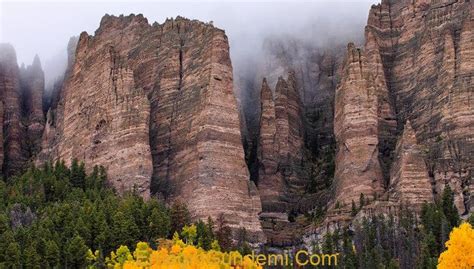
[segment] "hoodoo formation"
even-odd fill
[[[116,16],[105,15],[93,36],[83,31],[78,40],[71,39],[68,68],[61,83],[56,84],[49,97],[44,97],[44,76],[39,58],[35,57],[31,66],[18,68],[13,46],[0,45],[0,123],[0,162],[4,176],[9,177],[25,169],[30,164],[61,159],[69,163],[74,159],[84,162],[89,171],[97,164],[107,169],[110,183],[119,192],[134,191],[149,199],[159,198],[171,203],[179,201],[186,204],[194,219],[222,219],[235,230],[245,228],[254,242],[267,242],[273,246],[294,246],[309,229],[352,221],[351,206],[358,202],[377,210],[402,204],[412,204],[417,211],[425,201],[433,202],[448,184],[453,191],[455,203],[460,216],[473,211],[474,123],[474,30],[472,1],[385,0],[371,7],[365,31],[365,43],[359,48],[353,43],[324,48],[306,49],[294,41],[280,47],[277,40],[269,41],[267,58],[248,81],[237,81],[235,90],[227,36],[224,31],[206,23],[179,17],[150,25],[142,15]],[[322,220],[311,224],[305,217],[309,214],[318,215]]]

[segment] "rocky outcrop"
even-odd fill
[[[25,139],[25,131],[21,123],[22,111],[21,106],[22,102],[21,98],[20,73],[17,63],[16,54],[13,47],[8,44],[0,44],[0,73],[1,113],[1,121],[3,125],[2,132],[2,139],[1,143],[3,148],[1,152],[3,162],[3,175],[8,177],[22,170],[27,159],[24,143]]]
[[[286,243],[291,243],[291,237],[287,237],[275,232],[276,226],[281,230],[288,230],[291,225],[289,221],[293,222],[291,214],[297,210],[299,201],[306,192],[309,179],[309,174],[304,164],[306,160],[304,144],[302,105],[298,90],[294,73],[290,72],[287,79],[280,77],[276,85],[274,99],[272,92],[264,78],[261,91],[261,112],[258,151],[259,171],[257,182],[263,209],[261,216],[268,239],[273,244],[282,245]]]
[[[436,190],[439,194],[446,184],[450,185],[455,193],[456,204],[460,213],[468,211],[469,186],[472,182],[473,152],[473,105],[471,101],[473,96],[472,85],[474,70],[473,61],[474,45],[472,41],[474,33],[472,16],[473,10],[472,1],[434,1],[429,3],[425,1],[382,1],[382,3],[371,8],[366,29],[379,49],[389,90],[395,101],[399,122],[410,120],[419,142],[428,150],[428,167],[430,176],[434,178]]]
[[[255,64],[250,64],[243,70],[237,70],[236,84],[235,91],[241,102],[242,113],[246,123],[246,129],[242,130],[247,163],[251,172],[252,180],[258,181],[258,164],[257,153],[260,125],[260,94],[262,78],[265,77],[270,88],[275,89],[279,77],[286,77],[289,72],[293,72],[296,79],[298,91],[300,97],[305,149],[311,160],[306,166],[314,166],[312,177],[316,183],[312,189],[324,189],[326,185],[325,181],[332,181],[333,169],[318,164],[322,164],[333,167],[333,162],[326,159],[333,159],[334,139],[333,128],[334,106],[334,95],[338,74],[338,70],[343,58],[345,44],[340,40],[331,47],[299,38],[288,36],[271,36],[264,40],[262,53]],[[314,201],[307,200],[304,207],[314,206]]]
[[[0,121],[3,125],[1,140],[2,147],[0,151],[2,155],[3,176],[7,178],[24,170],[31,159],[40,149],[45,120],[43,110],[44,82],[44,74],[42,70],[40,60],[36,55],[31,66],[19,68],[17,64],[16,55],[13,47],[8,44],[1,44],[0,49],[0,90],[1,94]]]
[[[334,131],[337,145],[335,180],[336,201],[343,205],[351,205],[352,201],[358,201],[362,193],[367,199],[372,199],[383,192],[382,170],[378,158],[379,146],[378,128],[379,130],[378,112],[379,102],[377,95],[380,86],[371,73],[374,67],[367,57],[365,51],[358,49],[352,43],[348,45],[347,55],[342,72],[342,79],[336,90],[335,105]]]
[[[377,97],[369,109],[358,111],[350,122],[357,124],[365,117],[366,133],[370,133],[372,141],[366,143],[372,147],[377,147],[378,161],[372,158],[370,162],[374,166],[363,171],[370,174],[372,178],[377,178],[381,171],[386,186],[392,161],[390,153],[394,150],[397,122],[410,121],[419,143],[427,151],[428,175],[435,180],[435,193],[440,193],[446,184],[450,185],[455,193],[455,201],[460,213],[468,211],[473,162],[473,133],[471,129],[474,110],[471,102],[472,96],[472,79],[473,75],[472,54],[474,49],[472,41],[472,3],[468,1],[436,1],[429,3],[425,1],[392,1],[384,0],[381,4],[372,6],[365,35],[366,43],[360,55],[366,55],[353,65],[360,65],[359,71],[344,72],[339,89],[354,88],[351,83],[347,84],[348,78],[356,85],[354,74],[360,73],[374,90],[372,96]],[[341,134],[347,133],[347,128],[342,125],[338,129],[340,118],[336,112],[335,131],[338,141],[338,155],[336,166],[344,170],[348,167],[345,160],[350,159],[350,148],[340,141]],[[346,184],[341,170],[337,169],[336,175],[340,198],[347,201],[344,196],[357,196],[354,189],[349,187],[347,192],[342,190],[350,185]],[[359,106],[361,100],[355,100],[341,103],[336,101],[336,108],[344,115],[342,106]],[[354,137],[365,137],[367,135],[354,133]],[[353,57],[354,50],[349,50],[349,58]],[[368,118],[372,123],[369,129]],[[343,150],[348,152],[339,154]]]
[[[263,80],[261,95],[261,108],[262,114],[261,118],[260,137],[258,150],[259,162],[259,174],[258,185],[261,195],[262,203],[265,211],[272,211],[276,210],[285,212],[289,209],[285,204],[290,197],[291,193],[304,192],[305,182],[301,182],[301,177],[302,169],[301,164],[303,156],[303,133],[301,107],[301,103],[295,80],[294,73],[289,73],[287,81],[281,77],[278,80],[275,91],[275,97],[273,101],[272,93],[265,79]]]
[[[68,161],[74,158],[84,161],[89,169],[96,164],[107,168],[111,183],[121,192],[134,189],[146,197],[150,190],[170,201],[180,200],[186,203],[193,217],[205,219],[210,216],[216,219],[222,215],[229,226],[246,228],[255,240],[262,239],[261,227],[256,214],[261,211],[260,201],[255,185],[249,181],[249,174],[245,163],[239,128],[237,105],[232,90],[232,69],[227,38],[223,31],[205,23],[180,18],[170,19],[163,23],[150,25],[142,15],[133,15],[116,17],[105,15],[94,37],[82,32],[77,46],[74,64],[61,91],[57,109],[51,112],[53,121],[46,128],[50,135],[45,135],[44,145],[51,145],[46,147],[40,160],[61,158]]]
[[[36,55],[31,65],[20,71],[21,75],[21,80],[20,78],[21,85],[22,115],[26,123],[26,131],[28,135],[27,140],[29,155],[32,156],[39,152],[45,121],[43,110],[43,100],[45,84],[44,76],[39,57]]]
[[[260,196],[264,208],[278,208],[285,212],[286,206],[281,204],[281,197],[285,191],[285,185],[281,174],[278,170],[279,159],[278,148],[276,144],[276,139],[277,131],[276,124],[275,103],[272,92],[267,83],[265,78],[262,83],[261,96],[261,110],[262,112],[260,120],[260,136],[258,149],[259,169],[259,179],[258,184]]]
[[[422,148],[418,145],[415,134],[409,121],[406,122],[402,135],[396,146],[394,163],[391,170],[391,175],[389,192],[392,199],[404,204],[408,204],[416,207],[419,211],[424,202],[429,203],[434,201],[431,181],[429,177],[427,168],[422,153]]]

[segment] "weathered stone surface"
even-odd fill
[[[429,177],[428,172],[422,153],[421,147],[418,145],[415,134],[408,120],[404,128],[403,133],[397,144],[395,152],[395,158],[391,170],[391,175],[389,191],[391,198],[405,204],[416,207],[419,211],[424,202],[430,203],[434,201],[431,181]]]
[[[337,145],[335,181],[336,201],[344,205],[349,205],[354,201],[358,201],[361,194],[370,199],[383,192],[382,171],[378,157],[378,148],[379,140],[378,136],[379,122],[378,110],[379,104],[377,93],[380,86],[377,81],[371,73],[374,68],[363,50],[355,48],[352,43],[348,45],[347,56],[344,64],[341,82],[336,90],[334,131]]]
[[[376,104],[378,121],[376,132],[378,139],[374,142],[379,151],[379,162],[386,183],[391,161],[390,152],[393,151],[397,117],[398,122],[410,120],[419,142],[427,151],[428,174],[435,179],[435,192],[440,193],[446,184],[450,184],[455,193],[455,200],[460,213],[468,211],[469,187],[472,175],[473,159],[472,131],[474,110],[471,102],[472,96],[473,58],[472,3],[468,1],[438,1],[429,3],[425,1],[382,1],[382,4],[372,6],[367,25],[365,50],[369,76],[377,88],[375,92],[378,100]],[[343,76],[341,86],[346,80]],[[346,167],[343,163],[338,167]],[[365,61],[361,61],[362,68]],[[376,167],[375,174],[379,173]]]
[[[259,167],[259,179],[258,184],[260,196],[264,209],[269,208],[279,209],[284,212],[287,210],[285,204],[282,205],[281,197],[285,192],[285,184],[280,171],[278,171],[279,165],[279,149],[276,143],[277,129],[276,124],[275,103],[272,92],[267,83],[265,78],[262,83],[261,96],[261,106],[260,131],[258,151]]]
[[[69,160],[73,158],[84,160],[87,166],[102,165],[108,168],[110,181],[120,191],[135,188],[148,197],[151,179],[152,191],[171,201],[180,200],[185,202],[194,218],[217,217],[221,214],[232,228],[244,227],[253,235],[255,240],[263,238],[257,215],[262,209],[255,185],[250,181],[242,147],[237,106],[232,90],[232,72],[227,38],[223,31],[205,23],[180,18],[170,19],[163,23],[150,25],[142,15],[134,15],[117,17],[105,15],[94,37],[82,32],[76,51],[74,64],[62,90],[58,107],[54,113],[54,136],[47,136],[44,145],[52,144],[44,150],[45,157]]]
[[[425,1],[382,1],[380,5],[373,6],[370,12],[366,31],[371,32],[379,47],[389,89],[394,98],[400,123],[410,119],[419,142],[428,149],[428,167],[430,175],[435,179],[437,193],[440,193],[446,184],[450,184],[455,193],[456,204],[460,213],[468,211],[467,207],[469,187],[472,176],[473,158],[473,131],[474,109],[471,101],[473,96],[472,83],[474,71],[473,57],[474,53],[472,7],[472,1],[434,1],[429,3]]]
[[[25,131],[21,123],[21,118],[22,114],[21,109],[21,98],[20,75],[19,69],[17,63],[15,50],[10,44],[0,44],[0,88],[2,113],[2,140],[0,144],[2,144],[3,175],[7,177],[21,171],[27,159],[24,146]]]
[[[287,79],[279,78],[275,90],[275,98],[273,98],[272,91],[264,78],[261,91],[261,110],[258,151],[259,170],[258,179],[258,185],[263,211],[261,217],[268,240],[274,245],[281,245],[290,244],[294,241],[293,233],[298,225],[289,223],[295,216],[290,217],[291,214],[297,215],[298,203],[306,192],[309,179],[309,175],[305,166],[304,145],[302,106],[296,82],[295,74],[290,72]]]
[[[265,77],[270,88],[275,89],[279,77],[286,76],[290,72],[294,72],[301,101],[301,108],[306,152],[312,160],[307,165],[314,166],[312,178],[316,181],[321,181],[320,188],[324,188],[324,180],[332,181],[333,169],[328,169],[321,167],[316,167],[319,159],[321,164],[323,159],[333,155],[334,141],[333,127],[334,107],[334,95],[339,67],[343,59],[345,46],[341,40],[329,48],[318,43],[313,43],[294,37],[287,36],[281,37],[267,37],[264,42],[262,53],[254,64],[243,70],[237,70],[236,85],[236,94],[241,102],[242,113],[245,119],[247,129],[242,130],[247,162],[251,173],[252,180],[257,181],[259,176],[257,153],[260,125],[260,94],[262,78]],[[314,206],[314,201],[305,201],[305,207]]]
[[[43,109],[43,100],[45,84],[44,76],[39,57],[36,55],[33,61],[32,65],[26,67],[26,69],[21,69],[20,73],[22,108],[22,115],[26,122],[26,127],[29,155],[35,155],[40,149],[45,120]]]
[[[306,186],[301,177],[302,168],[301,164],[303,156],[303,133],[301,103],[296,83],[296,79],[294,73],[290,72],[286,80],[281,77],[278,80],[275,91],[275,97],[273,101],[271,91],[264,79],[262,87],[262,110],[259,149],[260,171],[258,185],[262,193],[268,192],[273,193],[270,200],[261,200],[264,207],[264,211],[272,211],[276,210],[282,212],[288,211],[289,207],[281,203],[292,199],[290,196],[294,193],[302,193]],[[280,196],[280,203],[274,200],[277,194]],[[267,202],[269,207],[265,209]]]

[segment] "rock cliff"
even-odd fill
[[[84,161],[88,169],[95,165],[107,167],[111,184],[120,191],[135,190],[147,198],[151,192],[170,201],[180,200],[186,203],[193,217],[205,219],[210,216],[215,219],[223,215],[227,224],[233,228],[242,227],[252,234],[254,240],[262,240],[261,228],[257,215],[261,210],[261,204],[255,185],[249,181],[249,173],[245,163],[240,133],[237,106],[232,87],[233,78],[227,38],[224,32],[208,24],[183,18],[169,19],[164,23],[150,25],[142,15],[118,16],[105,15],[93,36],[83,32],[78,41],[74,62],[62,88],[57,108],[50,111],[52,120],[46,127],[50,135],[45,135],[43,145],[49,145],[43,151],[40,160],[60,158],[69,161],[74,158]]]
[[[25,159],[22,143],[24,136],[23,129],[21,125],[21,101],[20,72],[17,64],[16,55],[13,47],[7,43],[0,46],[0,69],[1,105],[2,133],[2,144],[3,150],[1,151],[3,168],[3,175],[9,176],[22,169]]]
[[[389,192],[392,198],[400,203],[411,205],[420,210],[423,203],[428,202],[426,203],[434,202],[432,186],[428,173],[421,147],[418,144],[410,122],[408,121],[405,125],[402,135],[396,146],[394,162],[392,166]]]
[[[289,218],[289,212],[294,211],[299,200],[306,190],[308,177],[304,165],[304,140],[302,119],[302,107],[294,73],[290,72],[287,79],[280,77],[276,85],[274,99],[272,92],[267,83],[266,79],[263,80],[261,92],[261,112],[258,151],[259,172],[257,184],[262,204],[263,212],[260,218],[267,223],[263,225],[267,233],[268,239],[274,244],[287,244],[272,234],[275,225],[269,223],[277,223],[281,226],[286,227],[289,221],[294,221]]]
[[[472,85],[474,67],[473,62],[474,45],[473,36],[472,1],[434,1],[429,3],[425,1],[383,1],[379,5],[373,6],[370,12],[366,31],[372,32],[380,50],[388,84],[395,103],[399,122],[410,120],[419,143],[425,147],[428,153],[427,158],[429,173],[434,179],[436,192],[439,193],[447,183],[454,189],[457,208],[461,214],[467,211],[469,186],[472,182],[473,154],[472,132],[474,108],[471,101],[473,96]]]
[[[378,111],[379,101],[376,95],[380,88],[371,72],[373,64],[367,56],[365,51],[358,49],[352,43],[348,45],[347,55],[342,72],[342,79],[336,90],[335,105],[334,131],[337,145],[335,178],[336,204],[348,205],[359,200],[360,195],[372,200],[383,192],[382,169],[378,158],[379,146],[379,139],[378,135],[379,123]]]
[[[20,70],[21,76],[20,82],[21,86],[22,111],[23,117],[27,123],[26,127],[28,136],[27,141],[28,143],[29,155],[32,156],[39,152],[40,149],[45,120],[43,109],[43,99],[45,87],[44,73],[42,69],[39,57],[36,55],[33,61],[32,65]]]
[[[0,98],[1,102],[0,109],[0,121],[3,126],[1,133],[0,151],[3,176],[7,178],[20,172],[25,168],[31,157],[39,151],[41,143],[41,138],[44,126],[44,115],[42,106],[44,91],[44,76],[39,58],[35,57],[32,64],[26,68],[19,68],[17,62],[15,50],[10,44],[0,44]]]
[[[471,0],[454,0],[385,0],[371,7],[365,31],[365,42],[360,49],[351,42],[346,49],[304,47],[296,40],[267,42],[267,60],[255,70],[255,79],[236,82],[236,102],[228,41],[225,32],[208,24],[179,17],[150,25],[143,16],[104,16],[94,36],[83,32],[77,40],[71,39],[69,63],[64,79],[56,85],[50,101],[43,108],[44,76],[38,58],[28,68],[18,68],[13,47],[5,45],[0,46],[0,133],[0,161],[4,175],[9,176],[21,170],[34,155],[37,163],[61,158],[69,162],[74,158],[84,161],[88,170],[98,164],[107,167],[111,184],[121,192],[134,190],[146,197],[158,197],[170,202],[181,200],[187,204],[194,218],[223,217],[232,228],[245,227],[254,241],[263,241],[262,226],[271,244],[282,246],[292,245],[302,229],[309,222],[305,215],[321,220],[329,207],[322,224],[351,222],[350,205],[364,197],[362,214],[395,210],[401,201],[419,207],[423,201],[432,201],[448,183],[454,191],[456,205],[461,215],[472,211],[474,183],[472,179],[474,149],[473,114],[474,37]],[[45,122],[43,112],[46,108],[48,112]]]
[[[373,168],[365,171],[377,175],[382,170],[386,184],[391,165],[393,170],[399,168],[400,163],[392,164],[390,153],[394,150],[397,122],[401,130],[400,123],[410,121],[419,144],[426,151],[425,160],[428,164],[428,176],[435,181],[435,194],[439,194],[447,183],[452,187],[456,196],[456,204],[461,214],[468,211],[470,182],[472,177],[473,157],[472,131],[474,109],[471,101],[472,97],[473,59],[472,5],[470,1],[387,1],[383,0],[381,4],[372,6],[370,12],[366,29],[366,43],[364,48],[365,60],[360,61],[361,70],[364,71],[364,61],[368,64],[365,71],[377,90],[373,94],[378,101],[369,107],[377,109],[371,113],[375,124],[371,128],[373,141],[367,144],[378,147],[379,158],[371,161]],[[347,166],[343,158],[339,158],[335,165],[343,169]],[[344,72],[340,88],[344,86],[351,73]],[[354,189],[350,189],[341,196],[356,196]],[[336,176],[337,182],[345,186],[347,181]],[[342,105],[351,106],[358,102],[336,104],[336,109]],[[344,150],[343,145],[339,143],[338,152]],[[335,125],[340,121],[336,114]],[[369,112],[366,110],[357,115]],[[350,153],[341,155],[347,157]],[[336,137],[338,133],[335,127]]]

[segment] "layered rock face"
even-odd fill
[[[336,194],[335,201],[347,205],[359,200],[361,194],[370,199],[383,192],[382,170],[378,158],[379,146],[378,128],[379,130],[378,111],[379,102],[377,95],[380,86],[370,72],[374,67],[367,57],[365,52],[356,48],[352,43],[348,45],[347,55],[342,72],[342,79],[336,91],[335,104],[335,118],[334,131],[337,145],[336,160],[335,183]]]
[[[301,182],[302,177],[301,172],[302,169],[301,164],[303,156],[303,133],[301,105],[299,94],[296,85],[296,79],[293,73],[289,73],[287,81],[281,77],[278,80],[275,91],[275,98],[273,99],[271,90],[264,79],[261,94],[261,112],[262,110],[259,145],[258,149],[259,163],[259,174],[258,185],[261,196],[264,211],[277,211],[286,212],[289,208],[284,204],[289,200],[293,200],[292,193],[303,193],[306,187],[305,182]]]
[[[222,214],[228,225],[234,228],[245,227],[258,241],[262,235],[257,215],[262,209],[255,185],[250,181],[241,143],[237,106],[232,89],[232,72],[227,38],[223,31],[208,24],[181,18],[168,20],[163,24],[149,25],[144,16],[113,17],[106,14],[94,36],[82,32],[77,46],[74,64],[64,84],[51,127],[55,127],[53,136],[46,137],[45,145],[50,145],[43,153],[42,159],[63,159],[69,161],[73,158],[83,160],[88,168],[98,164],[108,168],[111,183],[121,191],[134,189],[144,196],[149,196],[150,184],[153,191],[171,201],[180,200],[186,203],[194,218],[218,217]]]
[[[292,244],[292,236],[283,234],[291,230],[289,220],[289,212],[296,210],[299,201],[306,192],[308,181],[307,169],[305,169],[304,143],[302,107],[294,73],[290,72],[287,79],[280,77],[276,85],[274,97],[266,79],[263,80],[261,92],[261,112],[258,151],[259,170],[258,179],[258,185],[263,211],[260,216],[264,223],[264,229],[271,244],[276,245]]]
[[[384,1],[371,9],[366,30],[374,39],[380,51],[389,89],[394,98],[400,122],[410,119],[419,142],[427,148],[428,154],[429,173],[435,180],[438,194],[449,183],[454,190],[456,204],[460,213],[466,213],[469,196],[469,186],[472,182],[473,152],[473,140],[474,109],[471,101],[473,96],[472,85],[474,70],[473,59],[474,51],[472,14],[474,10],[470,1],[436,1],[428,3],[427,1]]]
[[[237,78],[235,91],[241,102],[243,143],[252,180],[256,182],[261,196],[263,211],[260,215],[269,244],[276,246],[291,246],[300,238],[299,234],[307,222],[302,213],[316,210],[323,211],[331,195],[329,190],[334,174],[334,151],[335,145],[333,128],[334,106],[334,95],[339,67],[343,59],[344,46],[336,45],[330,48],[315,44],[296,38],[266,38],[261,59]],[[288,84],[295,90],[286,98],[293,103],[289,108],[295,111],[290,118],[283,116],[282,99],[278,92]],[[286,127],[292,130],[299,130],[298,135],[291,131],[289,138],[285,140]],[[289,158],[283,152],[290,148]]]
[[[16,54],[12,46],[8,44],[1,44],[0,49],[0,78],[1,108],[0,112],[2,125],[2,147],[1,156],[2,154],[3,174],[8,177],[21,169],[25,161],[22,144],[23,136],[23,130],[21,126],[21,101],[20,96],[21,92],[20,83],[20,74],[16,58]]]
[[[19,69],[16,58],[16,54],[13,47],[8,44],[0,44],[0,98],[1,102],[0,111],[0,121],[3,125],[1,132],[1,144],[0,151],[3,176],[7,178],[22,171],[26,166],[31,157],[39,151],[44,124],[44,115],[42,106],[44,91],[44,76],[39,58],[35,57],[32,64],[26,68]]]
[[[289,72],[293,72],[296,79],[298,91],[300,98],[304,136],[304,143],[307,150],[314,160],[326,155],[333,155],[328,153],[334,146],[333,122],[334,112],[334,97],[339,67],[343,59],[345,45],[341,42],[331,47],[310,43],[306,40],[302,40],[294,37],[269,37],[264,42],[261,56],[256,63],[237,74],[235,92],[241,103],[241,109],[245,127],[242,131],[247,160],[251,173],[252,180],[258,181],[259,174],[257,153],[260,125],[260,99],[262,78],[265,77],[270,88],[275,89],[279,77],[286,77]],[[320,174],[321,179],[331,177],[324,169],[315,169],[315,174]]]
[[[35,155],[40,150],[41,142],[45,121],[43,110],[43,100],[45,84],[44,75],[39,58],[36,54],[32,64],[25,69],[21,69],[21,80],[22,108],[23,116],[27,122],[27,129],[29,149],[29,155]]]
[[[394,162],[391,171],[391,175],[389,192],[396,201],[414,206],[420,210],[422,205],[426,202],[429,203],[434,201],[432,187],[428,172],[422,153],[421,148],[418,144],[413,130],[409,121],[406,122],[402,135],[396,146]]]
[[[474,110],[471,102],[472,96],[473,58],[472,5],[471,1],[437,1],[429,3],[425,1],[384,1],[380,4],[372,6],[366,29],[365,59],[359,61],[361,75],[365,72],[376,89],[373,95],[379,101],[372,105],[377,111],[362,111],[356,115],[371,114],[372,123],[370,130],[372,147],[378,147],[379,158],[370,160],[374,167],[365,171],[379,176],[381,170],[386,184],[392,161],[389,153],[393,150],[396,131],[395,110],[399,124],[409,119],[419,143],[427,150],[428,175],[435,180],[435,191],[439,194],[446,184],[450,184],[456,194],[455,201],[460,213],[468,211],[470,180],[472,176],[473,156],[472,131]],[[347,192],[339,191],[340,196],[355,196],[359,194],[349,187],[344,178],[336,175],[338,186],[348,187]],[[349,152],[337,158],[336,166],[345,169],[348,165],[344,162]],[[344,72],[340,88],[351,88],[346,82],[351,73]],[[336,104],[336,110],[341,106],[355,106],[360,101],[354,100],[356,102]],[[337,127],[339,120],[336,112],[335,125],[336,138],[340,141],[340,134]],[[344,144],[338,143],[338,152],[343,151]],[[349,58],[354,53],[349,51]],[[354,137],[359,136],[355,130]],[[357,122],[355,117],[353,123]]]

